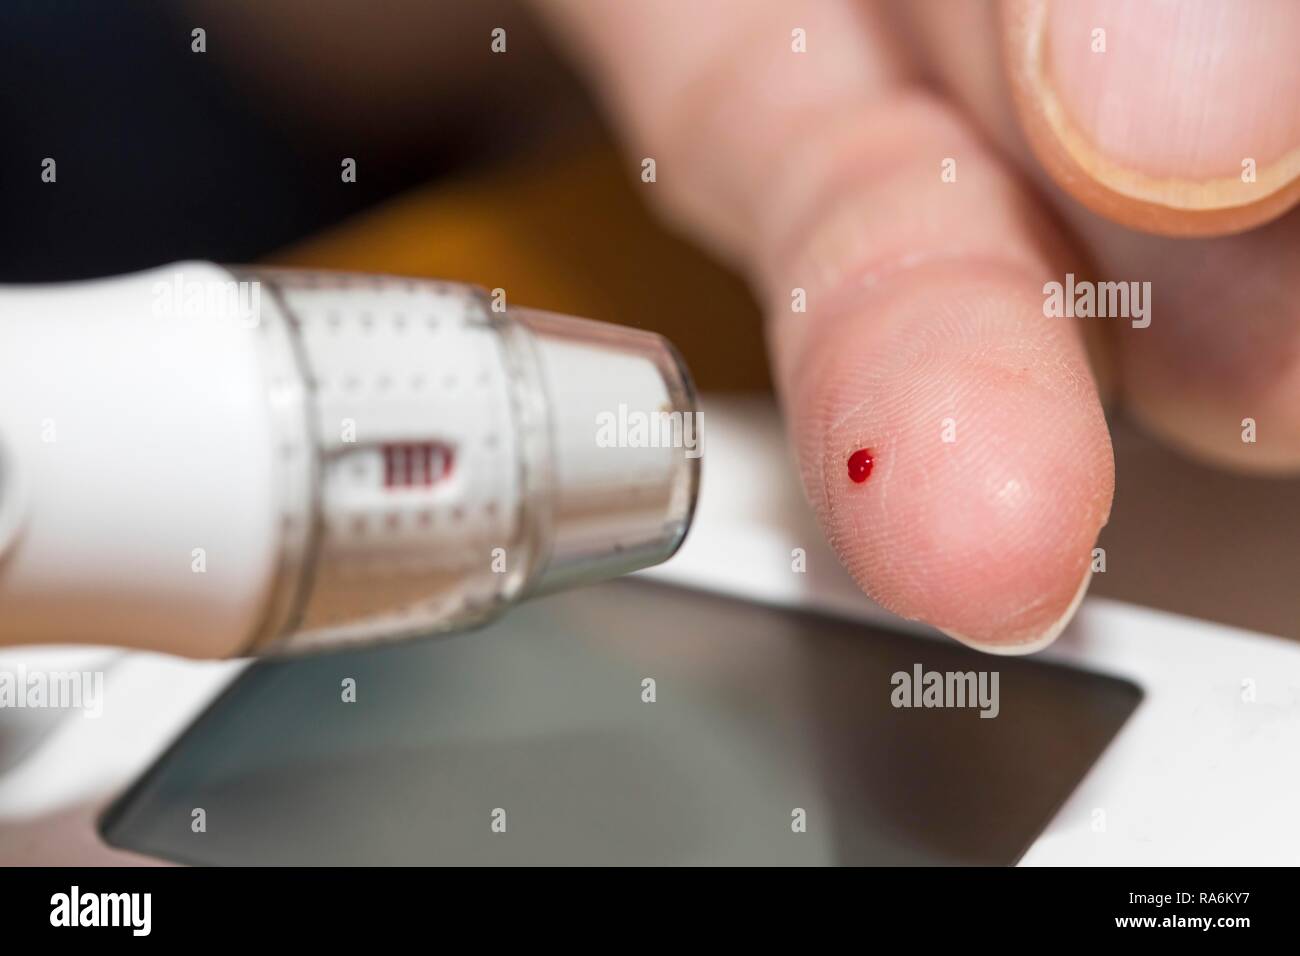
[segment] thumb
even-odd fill
[[[1004,0],[1003,11],[1004,58],[1023,126],[1040,161],[1063,188],[1094,211],[1129,227],[1170,235],[1214,235],[1244,230],[1282,214],[1300,200],[1300,59],[1293,44],[1300,33],[1300,6],[1291,0],[1190,0],[1161,3],[1096,0],[1066,3],[1059,0]]]

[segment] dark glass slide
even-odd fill
[[[1127,681],[1037,660],[984,656],[960,646],[859,623],[640,581],[621,580],[527,603],[483,630],[354,652],[254,663],[107,813],[102,830],[110,844],[167,860],[201,864],[1012,864],[1026,851],[1139,703],[1141,692]],[[926,707],[923,691],[935,672],[946,688],[982,686],[985,697],[933,693]],[[205,830],[194,832],[195,809],[202,809]],[[355,702],[344,701],[348,680],[355,681]]]

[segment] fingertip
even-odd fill
[[[840,327],[795,412],[794,427],[817,437],[805,443],[805,467],[828,537],[851,574],[876,601],[904,617],[922,620],[987,651],[1021,654],[1051,642],[1061,632],[1085,590],[1097,533],[1108,517],[1113,487],[1113,463],[1109,437],[1077,337],[1067,324],[1046,321],[1024,278],[947,266],[942,278],[922,273],[907,277],[904,289],[877,304],[870,332],[850,322]],[[870,450],[872,465],[864,479],[853,464],[862,450]]]
[[[1092,577],[1091,565],[1089,565],[1073,597],[1063,610],[1039,633],[1021,642],[1003,642],[978,639],[946,629],[940,629],[948,636],[976,650],[999,656],[1027,656],[1042,650],[1054,643],[1072,620],[1088,590]]]

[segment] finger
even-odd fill
[[[1091,548],[1109,510],[1113,481],[1110,444],[1082,346],[1071,324],[1043,317],[1041,287],[1057,270],[1060,238],[983,144],[943,103],[909,89],[881,26],[846,3],[562,4],[562,34],[579,36],[639,152],[659,158],[660,179],[650,190],[667,192],[674,211],[748,271],[768,304],[779,383],[808,494],[843,562],[872,597],[897,613],[927,621],[985,649],[1031,650],[1055,638],[1087,586]],[[866,481],[853,481],[848,460],[859,449],[870,449],[875,465]],[[806,29],[808,53],[790,49],[794,28]]]
[[[1030,158],[1024,171],[1042,176],[1039,184],[1090,254],[1069,267],[1082,278],[1092,271],[1105,280],[1149,282],[1150,325],[1135,329],[1128,320],[1083,319],[1083,328],[1113,330],[1122,346],[1116,352],[1124,396],[1133,416],[1161,438],[1200,459],[1241,469],[1274,473],[1300,470],[1300,306],[1300,274],[1293,265],[1300,260],[1300,215],[1295,211],[1267,225],[1239,235],[1209,239],[1175,239],[1138,234],[1088,211],[1057,189]],[[980,124],[1011,155],[1024,154],[1004,77],[996,68],[999,57],[998,25],[985,8],[916,4],[905,7],[919,49],[949,94],[960,98]],[[1108,50],[1129,45],[1129,36],[1116,20],[1098,19],[1107,29]],[[1232,155],[1217,127],[1204,130],[1204,152]],[[1294,91],[1280,104],[1300,103]],[[1179,104],[1171,102],[1165,111],[1176,112]],[[1172,31],[1165,42],[1178,42]]]
[[[1128,322],[1119,323],[1118,361],[1128,411],[1147,429],[1186,453],[1212,464],[1251,472],[1285,474],[1300,471],[1300,273],[1300,217],[1294,214],[1245,234],[1222,238],[1173,241],[1141,236],[1097,220],[1078,224],[1105,274],[1149,282],[1149,326],[1137,329]]]
[[[1107,0],[1088,4],[1050,4],[1044,27],[1046,42],[1054,48],[1061,99],[1107,154],[1151,177],[1176,172],[1185,189],[1167,194],[1196,220],[1169,220],[1167,209],[1130,210],[1141,228],[1193,235],[1230,231],[1274,217],[1296,200],[1300,169],[1300,63],[1292,39],[1300,33],[1300,5],[1272,0],[1117,5]],[[1150,324],[1140,328],[1120,323],[1120,368],[1130,412],[1150,430],[1194,456],[1210,462],[1253,471],[1281,473],[1300,469],[1300,275],[1300,221],[1294,212],[1255,230],[1228,237],[1177,242],[1135,235],[1086,213],[1066,210],[1106,276],[1150,282]],[[1106,31],[1107,53],[1094,56],[1082,41],[1086,23]]]
[[[1006,66],[1022,124],[1036,154],[1058,183],[1083,204],[1111,220],[1146,231],[1172,235],[1214,235],[1243,230],[1282,214],[1300,199],[1300,56],[1296,55],[1295,38],[1300,35],[1300,7],[1291,0],[1202,0],[1167,3],[1134,3],[1121,0],[1064,3],[1059,0],[1006,0],[1003,5]]]

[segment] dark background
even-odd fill
[[[274,3],[264,19],[242,0],[227,0],[224,12],[174,0],[125,0],[119,2],[3,0],[0,11],[0,282],[53,281],[121,273],[188,258],[248,262],[411,187],[508,153],[539,133],[539,117],[527,95],[490,105],[480,83],[458,93],[455,106],[431,98],[431,86],[447,84],[445,74],[420,69],[420,50],[409,46],[393,54],[411,60],[408,83],[374,74],[410,15],[427,31],[428,56],[436,59],[461,31],[474,29],[476,43],[458,45],[486,56],[487,42],[462,3],[355,3],[352,8],[374,12],[358,22],[352,46],[342,43],[330,19],[338,3]],[[536,48],[535,27],[515,8],[489,2],[521,47]],[[284,99],[275,99],[276,78],[260,60],[274,60],[279,46],[285,71],[302,80]],[[357,157],[360,173],[355,184],[343,184],[339,174],[343,156]],[[191,29],[206,29],[208,53],[191,52]],[[48,156],[57,162],[57,183],[41,182],[42,162]],[[345,99],[349,88],[360,105],[343,103],[332,122],[330,102]],[[304,55],[316,54],[313,70],[300,68]],[[350,29],[345,19],[336,18],[338,32]]]

